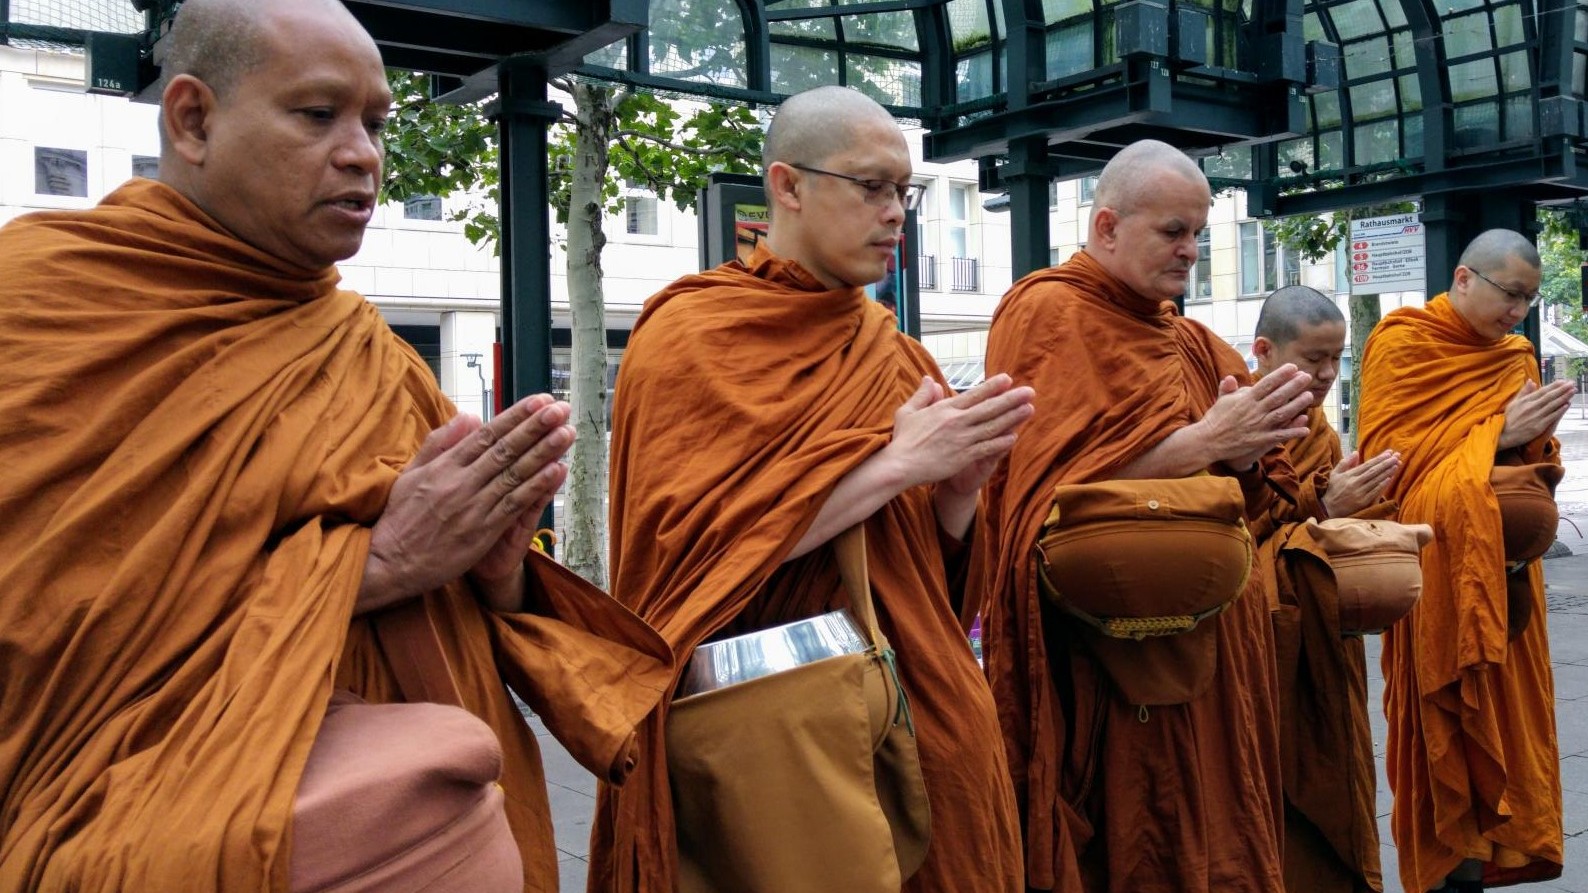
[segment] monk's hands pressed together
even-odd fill
[[[1015,442],[1017,429],[1032,417],[1034,390],[1028,386],[1014,387],[1008,374],[999,374],[960,394],[945,398],[943,387],[929,376],[895,415],[893,438],[885,452],[891,453],[903,473],[907,486],[944,481],[955,491],[975,493]]]
[[[373,610],[425,592],[471,572],[494,610],[515,610],[522,601],[522,564],[538,519],[567,474],[561,459],[575,439],[568,404],[537,394],[514,405],[486,424],[461,414],[431,433],[394,485],[385,510],[373,528],[357,610]]]
[[[1504,423],[1497,450],[1506,450],[1522,446],[1542,436],[1552,435],[1558,423],[1570,406],[1576,391],[1575,383],[1564,380],[1558,380],[1542,387],[1530,380],[1525,383],[1516,397],[1506,406]]]
[[[1364,462],[1358,452],[1354,451],[1343,459],[1331,472],[1323,501],[1324,506],[1331,519],[1348,517],[1383,500],[1386,490],[1401,466],[1401,456],[1393,450],[1387,450]]]
[[[1313,401],[1308,389],[1312,378],[1292,364],[1284,364],[1249,386],[1241,387],[1233,376],[1227,376],[1220,383],[1218,400],[1193,427],[1200,427],[1202,435],[1211,450],[1212,461],[1222,461],[1234,471],[1246,471],[1271,449],[1307,434],[1306,411]]]
[[[942,386],[928,376],[914,395],[896,412],[893,439],[884,452],[892,452],[908,486],[938,482],[934,496],[939,520],[944,530],[960,538],[973,520],[978,491],[1015,443],[1017,429],[1032,417],[1034,392],[1029,386],[1015,387],[1008,374],[999,374],[960,394],[945,398]]]

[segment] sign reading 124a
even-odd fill
[[[1426,291],[1426,262],[1425,229],[1417,212],[1352,220],[1350,229],[1349,264],[1352,295],[1404,291]]]

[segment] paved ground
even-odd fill
[[[1588,893],[1588,535],[1588,452],[1588,407],[1570,411],[1559,432],[1568,473],[1557,494],[1563,518],[1559,541],[1573,554],[1546,560],[1545,569],[1556,695],[1556,710],[1562,769],[1566,864],[1563,876],[1556,881],[1512,889]],[[588,841],[595,786],[593,777],[576,764],[538,722],[532,720],[544,752],[560,862],[560,889],[566,893],[584,890],[587,871]],[[1379,810],[1387,893],[1403,893],[1396,870],[1396,850],[1390,842],[1388,819],[1391,799],[1383,776],[1384,722],[1380,709],[1372,713],[1375,746],[1379,761]],[[1370,702],[1381,706],[1383,681],[1378,668],[1379,638],[1370,636],[1368,647]]]

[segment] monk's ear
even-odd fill
[[[773,162],[767,170],[768,201],[779,207],[794,211],[800,210],[801,200],[799,193],[799,177],[796,170],[784,162]]]
[[[1257,336],[1254,340],[1251,349],[1252,356],[1260,361],[1260,365],[1265,361],[1271,358],[1274,347],[1272,341],[1265,336]]]
[[[1102,247],[1112,250],[1115,242],[1120,216],[1116,210],[1107,206],[1093,207],[1091,227]]]
[[[193,166],[201,166],[206,156],[211,134],[212,117],[217,106],[216,96],[210,87],[192,75],[182,74],[173,78],[162,93],[161,114],[161,125],[165,132],[170,148],[184,161]]]

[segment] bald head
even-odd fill
[[[1272,293],[1263,303],[1254,335],[1266,338],[1279,348],[1291,343],[1305,330],[1327,323],[1344,325],[1345,317],[1332,300],[1315,289],[1305,286],[1296,285],[1281,288]]]
[[[1207,180],[1197,163],[1174,146],[1155,140],[1141,140],[1127,146],[1114,156],[1101,172],[1094,193],[1095,206],[1112,208],[1124,215],[1138,210],[1153,198],[1156,192],[1155,183],[1167,175],[1183,178],[1207,188]]]
[[[1487,273],[1506,266],[1513,257],[1527,266],[1536,270],[1541,267],[1541,259],[1536,247],[1523,234],[1507,229],[1492,229],[1479,234],[1464,250],[1459,260],[1461,265]]]
[[[883,122],[896,129],[896,122],[880,104],[856,90],[838,86],[824,86],[798,93],[785,100],[776,111],[764,142],[762,161],[763,172],[769,171],[774,162],[821,167],[828,158],[850,148],[863,125]]]
[[[259,66],[271,52],[270,32],[273,27],[323,27],[327,22],[362,29],[340,0],[185,0],[166,39],[166,51],[161,63],[162,82],[167,85],[178,75],[190,75],[202,81],[221,98],[226,98],[244,76]]]

